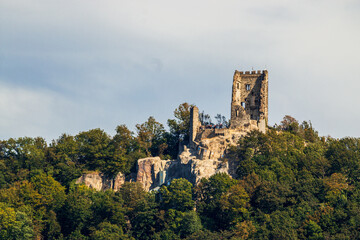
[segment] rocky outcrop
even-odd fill
[[[136,181],[140,183],[146,191],[155,189],[163,184],[169,183],[172,179],[179,178],[184,178],[194,184],[198,184],[202,178],[208,178],[217,173],[229,173],[228,163],[218,160],[206,159],[208,160],[200,160],[195,158],[185,146],[185,150],[179,155],[179,160],[162,160],[158,157],[151,157],[138,160],[138,169]]]
[[[90,173],[84,173],[81,177],[76,180],[76,184],[83,184],[91,188],[95,189],[99,191],[104,191],[110,189],[115,190],[113,191],[118,191],[124,183],[125,181],[125,177],[124,175],[120,173],[115,176],[115,178],[109,178],[107,177],[103,174],[98,172],[92,172]]]
[[[191,160],[190,163],[192,179],[191,180],[194,184],[198,184],[202,178],[208,178],[217,173],[229,173],[229,169],[228,164],[229,163],[217,160],[201,160],[195,159],[197,160]]]
[[[139,159],[137,165],[138,163],[138,168],[136,182],[137,182],[141,183],[144,189],[148,191],[149,190],[154,188],[162,184],[161,180],[167,177],[162,175],[167,172],[169,169],[171,165],[175,163],[175,161],[169,160],[161,160],[160,157],[150,157],[148,158]]]

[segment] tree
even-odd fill
[[[77,235],[81,234],[81,231],[85,231],[90,226],[89,224],[93,215],[91,208],[92,206],[92,201],[91,197],[95,190],[92,190],[87,187],[83,185],[78,185],[71,189],[68,195],[64,205],[59,213],[59,221],[62,227],[62,231],[65,236],[70,235]]]
[[[137,203],[143,201],[145,198],[147,193],[145,191],[140,184],[141,183],[135,182],[125,182],[122,186],[119,192],[124,202],[124,207],[127,208],[127,211],[133,211],[137,205]]]
[[[99,169],[105,165],[107,158],[112,157],[109,151],[108,146],[111,140],[110,136],[106,134],[103,130],[99,129],[94,129],[84,132],[82,132],[75,136],[75,140],[79,143],[79,161],[81,164],[85,164],[87,168],[91,170],[95,170]]]
[[[117,163],[118,167],[122,173],[127,174],[131,172],[136,170],[136,161],[147,156],[141,151],[139,143],[135,137],[134,137],[132,132],[124,125],[119,125],[116,129],[116,133],[111,142],[113,149],[116,153],[121,153],[123,154],[120,162]]]
[[[226,117],[221,115],[222,114],[217,114],[215,117],[216,121],[217,119],[217,124],[221,125],[220,124],[224,126],[222,127],[228,128],[229,126],[229,121],[227,121]]]
[[[267,223],[267,227],[270,232],[269,237],[271,239],[297,239],[297,234],[296,230],[297,226],[295,220],[291,217],[290,212],[286,211],[274,211],[270,216],[270,221]]]
[[[120,195],[111,190],[104,191],[95,192],[91,196],[92,204],[91,208],[92,212],[92,216],[91,225],[96,226],[104,221],[121,226],[125,226],[125,220],[124,213],[125,215],[125,210],[123,206],[123,200]]]
[[[123,149],[126,154],[130,154],[131,152],[135,151],[137,147],[136,144],[136,140],[133,135],[133,132],[132,132],[128,129],[126,125],[118,125],[116,128],[116,135],[113,137],[113,141],[115,145],[116,143],[116,147]]]
[[[20,211],[16,211],[15,209],[8,206],[4,203],[0,202],[0,239],[19,240],[23,240],[32,239],[34,236],[33,224],[31,218],[28,217],[26,213]]]
[[[154,234],[162,227],[158,223],[158,210],[157,212],[158,205],[155,200],[155,196],[151,193],[148,193],[145,198],[137,202],[135,207],[131,215],[130,219],[132,234],[135,239],[142,239],[146,240],[149,239],[153,239]]]
[[[179,146],[186,144],[188,144],[189,140],[190,124],[190,109],[195,106],[186,102],[179,105],[174,111],[174,115],[175,119],[168,119],[167,123],[169,127],[170,132],[165,135],[167,142],[168,147],[165,152],[170,155],[174,159],[176,159],[179,151]]]
[[[190,123],[190,111],[191,107],[194,107],[194,105],[191,105],[185,102],[185,103],[180,104],[174,111],[174,115],[176,119],[169,119],[168,121],[168,125],[170,129],[171,134],[172,134],[182,142],[187,142],[189,137]]]
[[[185,179],[181,178],[179,179],[174,179],[168,187],[164,185],[160,188],[159,192],[160,198],[160,203],[163,209],[173,209],[184,212],[187,211],[192,210],[194,206],[194,202],[192,199],[192,184],[188,181]]]
[[[30,182],[26,180],[22,181],[14,182],[9,188],[5,189],[0,189],[0,202],[5,202],[11,205],[11,206],[18,207],[26,205],[30,205],[32,208],[37,209],[44,205],[42,201],[43,197],[39,192],[35,190],[34,185]]]
[[[35,190],[37,190],[41,196],[41,200],[42,204],[46,206],[48,210],[56,210],[60,208],[61,208],[64,203],[66,197],[65,192],[65,188],[58,182],[55,179],[50,176],[43,173],[41,173],[36,175],[31,178],[31,182],[33,183]]]
[[[40,137],[34,138],[25,137],[21,138],[15,139],[10,138],[9,140],[2,142],[1,147],[1,154],[3,159],[9,160],[9,162],[14,161],[12,165],[13,169],[15,172],[20,170],[20,168],[26,169],[29,173],[34,170],[41,169],[47,170],[48,166],[45,160],[45,153],[47,146],[45,139]]]
[[[199,119],[202,125],[211,125],[213,124],[211,118],[209,114],[204,113],[204,112],[203,110],[200,114],[199,112]]]
[[[221,196],[220,203],[222,214],[225,218],[223,222],[226,223],[226,222],[230,225],[236,225],[236,223],[239,223],[243,221],[247,217],[248,213],[249,202],[250,198],[245,190],[241,185],[237,184],[232,186],[231,186],[228,191]]]
[[[270,213],[277,210],[282,210],[282,209],[287,203],[287,198],[291,193],[291,192],[288,186],[280,184],[277,182],[266,182],[264,181],[255,191],[252,200],[252,206],[258,208],[264,212],[266,213]]]
[[[299,129],[299,125],[298,121],[294,118],[288,115],[286,115],[281,122],[281,126],[280,124],[282,130],[289,131],[296,134]]]
[[[329,146],[325,154],[331,165],[329,173],[340,172],[346,174],[351,182],[356,182],[360,181],[360,139],[352,138],[344,138],[339,140],[329,139]]]
[[[306,225],[305,228],[305,235],[307,239],[314,240],[320,240],[324,239],[321,227],[315,222],[311,220],[309,220]]]
[[[154,146],[158,147],[162,142],[164,140],[163,135],[165,131],[165,130],[162,124],[156,121],[154,117],[150,116],[148,119],[145,123],[139,124],[136,125],[137,131],[138,136],[137,137],[139,143],[142,148],[145,149],[147,156],[151,156],[151,153],[157,152],[155,151],[159,149],[157,149],[151,148]]]
[[[47,212],[45,216],[45,226],[42,232],[43,237],[46,239],[62,239],[61,227],[58,221],[57,220],[57,216],[55,212],[51,210]]]
[[[200,219],[198,215],[195,211],[189,211],[184,213],[183,212],[183,216],[178,230],[179,230],[180,236],[183,238],[200,231],[202,228],[201,220]]]
[[[334,173],[329,177],[324,178],[324,182],[326,195],[325,197],[329,202],[334,203],[341,197],[345,198],[346,200],[346,191],[348,191],[353,188],[347,183],[347,179],[343,174],[339,173]]]
[[[223,221],[226,217],[221,210],[221,198],[231,187],[238,182],[225,173],[218,173],[207,179],[203,178],[200,182],[198,186],[195,187],[195,195],[197,210],[204,225],[208,228],[214,230],[225,229],[229,227],[228,223]]]
[[[71,182],[81,176],[81,166],[79,160],[80,155],[79,150],[80,146],[79,143],[75,140],[74,136],[63,134],[58,139],[53,141],[49,148],[47,156],[49,162],[54,166],[54,170],[53,174],[54,178],[68,188]]]
[[[303,121],[301,125],[300,126],[301,131],[304,139],[310,142],[315,142],[319,140],[318,132],[314,130],[313,126],[312,125],[311,121],[307,122],[308,121]]]
[[[97,227],[97,229],[90,234],[91,239],[98,240],[121,240],[130,239],[129,237],[123,234],[123,231],[121,227],[115,224],[112,224],[108,222],[101,222]]]

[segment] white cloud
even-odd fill
[[[284,114],[291,114],[300,120],[311,120],[323,135],[329,134],[339,137],[347,135],[359,136],[360,128],[353,123],[360,121],[360,112],[354,109],[354,104],[360,101],[357,91],[360,86],[357,70],[360,66],[360,31],[360,4],[355,0],[318,0],[306,1],[302,0],[208,1],[127,1],[121,0],[99,1],[77,0],[73,1],[19,0],[3,0],[0,4],[0,84],[8,87],[1,90],[1,100],[14,103],[14,110],[8,109],[1,121],[1,132],[7,133],[3,136],[38,135],[55,137],[62,132],[74,132],[100,126],[111,132],[117,124],[126,123],[131,127],[153,115],[164,123],[177,105],[184,101],[194,103],[213,115],[217,113],[229,114],[232,73],[235,69],[244,70],[268,68],[270,76],[270,123],[279,122]],[[15,129],[14,118],[20,122]],[[1,110],[8,105],[1,102]],[[47,99],[45,104],[39,99]]]
[[[6,138],[11,136],[18,137],[27,135],[36,136],[48,133],[44,130],[50,126],[49,120],[53,117],[53,112],[52,108],[55,100],[53,96],[47,92],[43,92],[33,91],[14,86],[10,86],[5,84],[0,84],[0,108],[1,116],[0,120],[1,132],[1,138]]]

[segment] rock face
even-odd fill
[[[117,174],[115,178],[109,178],[105,176],[101,173],[95,172],[91,173],[87,173],[83,174],[80,178],[77,179],[76,184],[84,184],[90,188],[96,189],[96,190],[100,191],[100,190],[104,191],[110,189],[115,190],[113,191],[118,191],[124,183],[125,181],[125,177],[122,173]]]
[[[148,191],[162,184],[161,180],[162,180],[166,177],[166,173],[169,169],[171,165],[172,165],[176,162],[175,161],[169,160],[161,160],[160,157],[151,157],[147,158],[139,159],[137,165],[138,163],[138,168],[136,182],[137,182],[141,183],[144,189]]]
[[[208,178],[217,173],[229,173],[228,163],[222,161],[209,159],[205,160],[200,160],[195,158],[185,146],[185,149],[179,157],[181,160],[162,160],[158,157],[151,157],[138,160],[138,165],[137,182],[141,183],[144,189],[148,191],[154,189],[155,189],[163,184],[169,183],[172,179],[179,178],[184,178],[194,184],[198,184],[202,178]]]

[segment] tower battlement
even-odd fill
[[[248,71],[241,71],[235,70],[235,74],[246,75],[262,74],[267,74],[267,70],[260,70],[254,71],[256,70]]]

